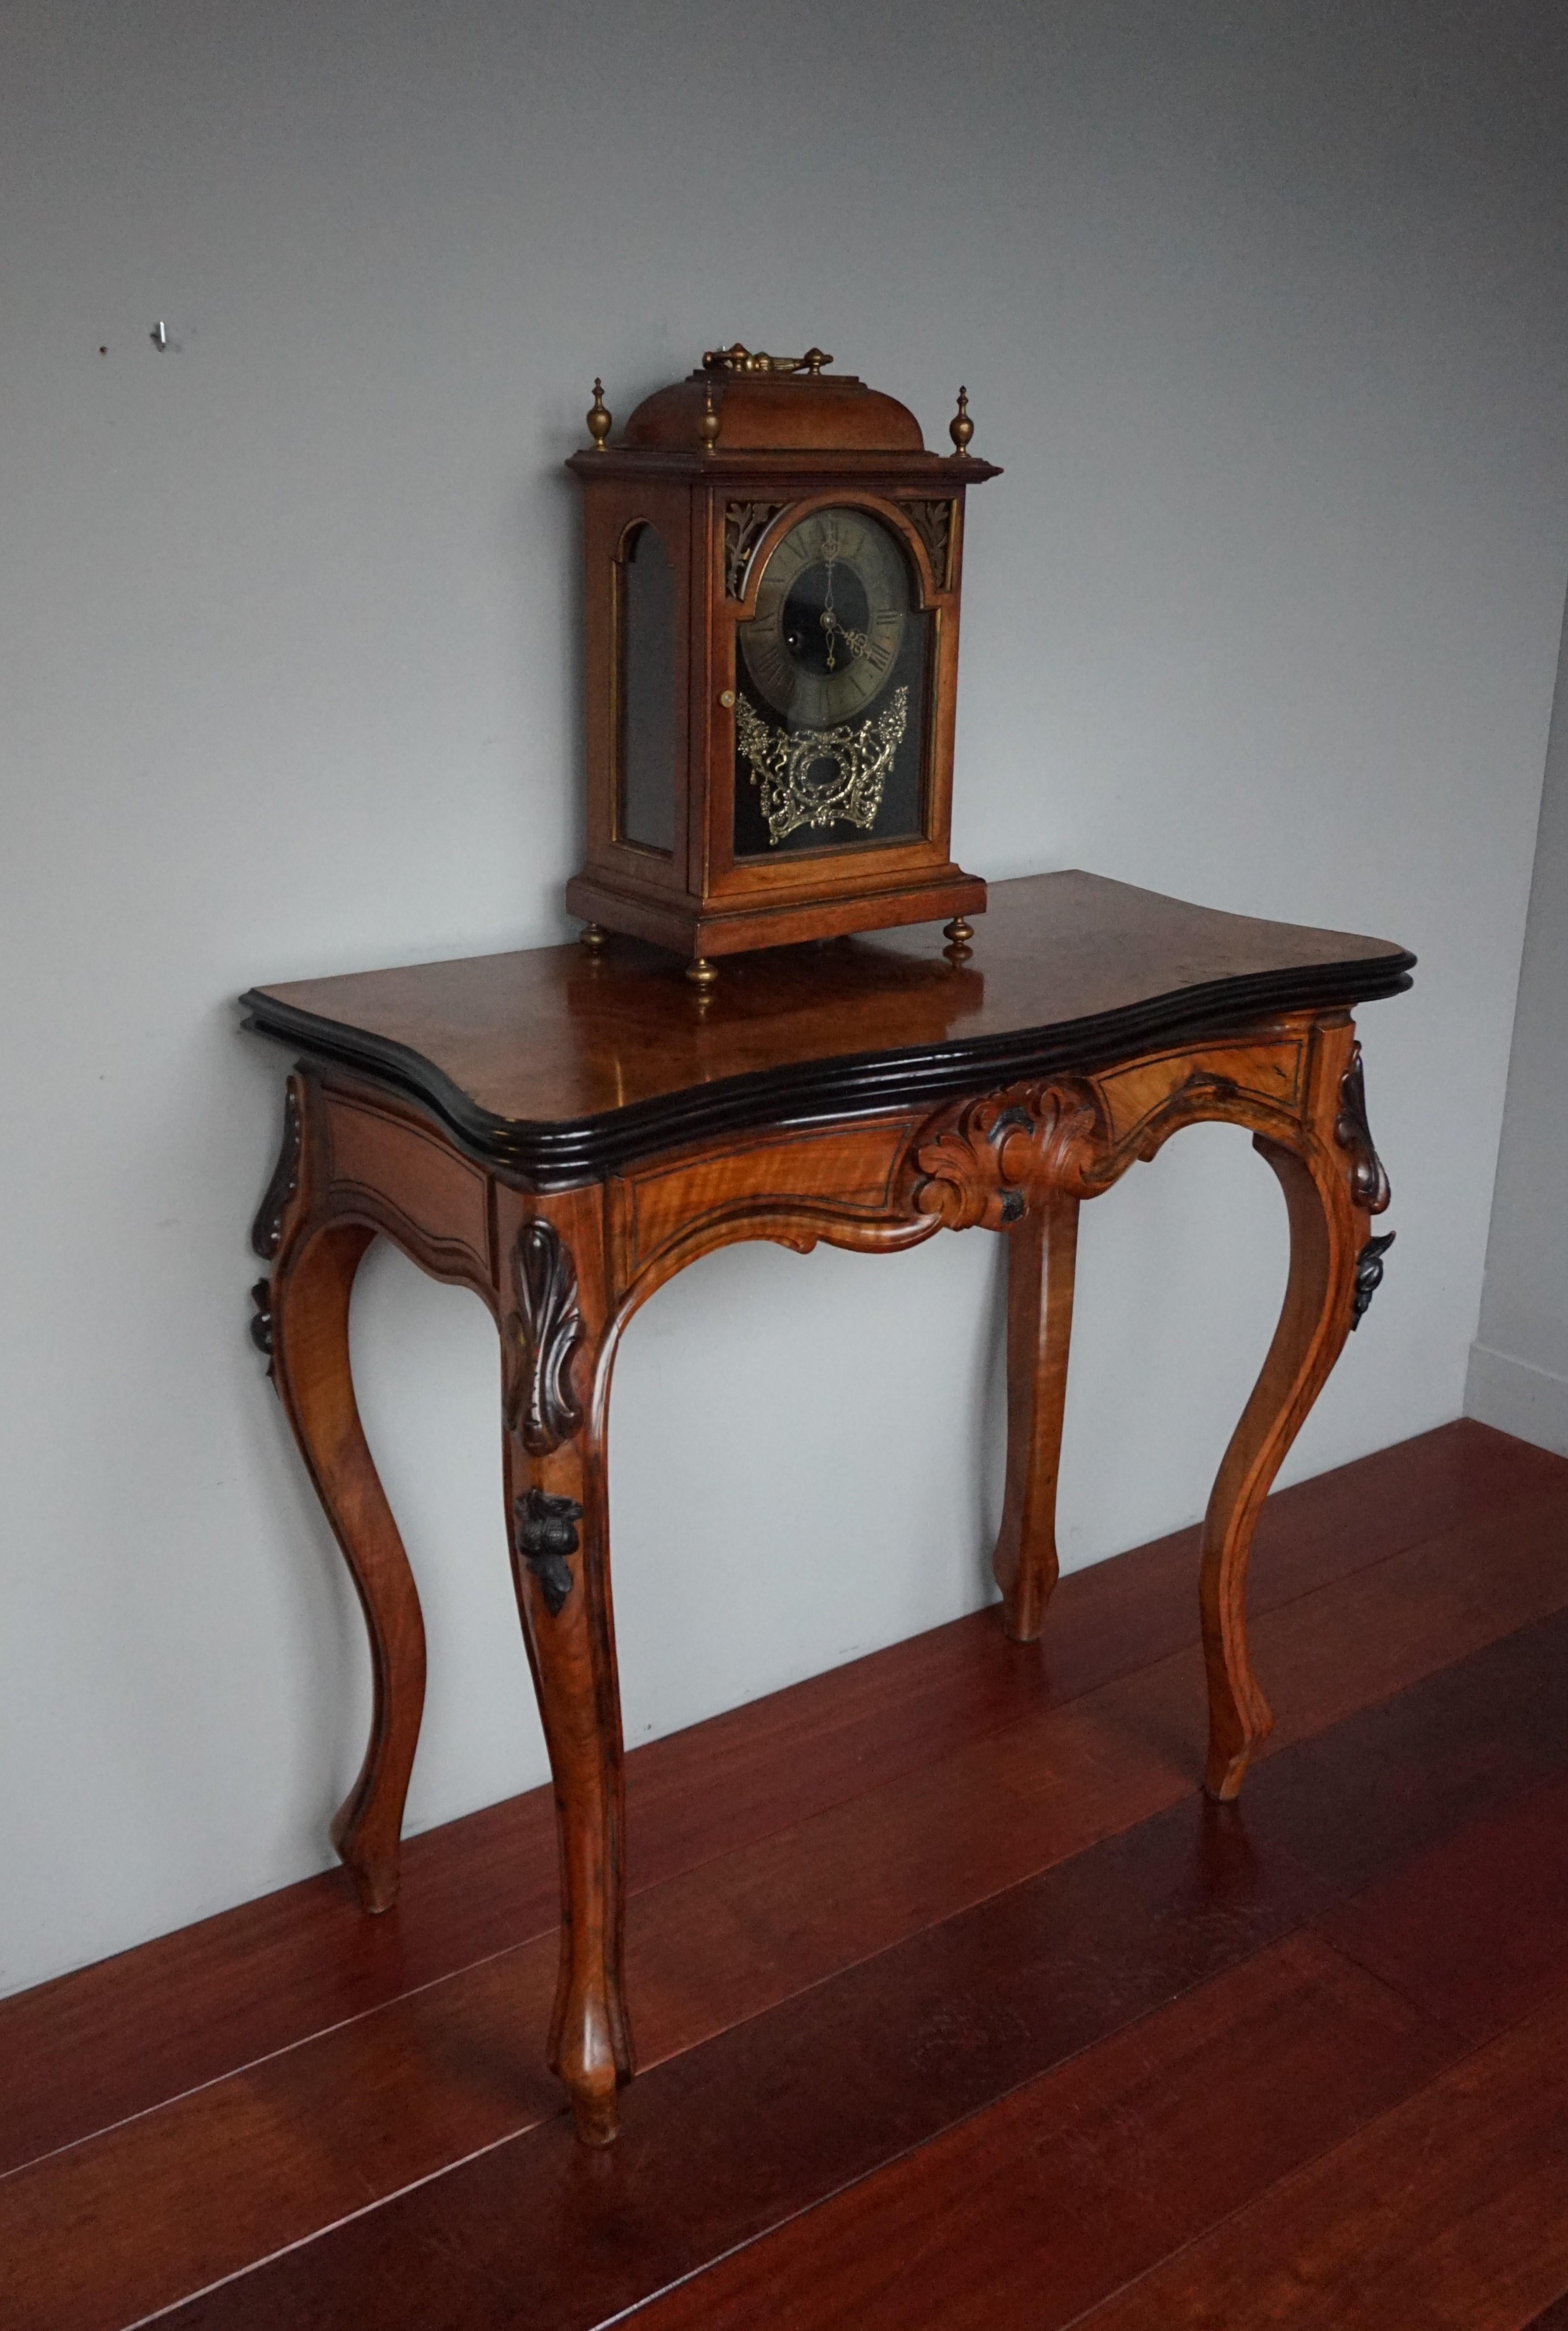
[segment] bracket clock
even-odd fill
[[[611,928],[679,951],[700,988],[717,977],[715,958],[759,947],[946,918],[950,954],[963,956],[986,889],[950,859],[952,767],[965,489],[1001,472],[968,452],[974,427],[961,390],[947,456],[927,452],[915,415],[813,349],[797,360],[734,347],[708,353],[699,370],[644,400],[614,445],[599,382],[587,419],[591,445],[569,461],[585,491],[588,861],[565,894],[593,947]]]

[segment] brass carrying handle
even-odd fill
[[[760,350],[753,353],[738,341],[727,347],[704,352],[703,370],[744,373],[807,374],[815,376],[834,361],[831,355],[813,346],[802,357],[774,357]]]

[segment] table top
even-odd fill
[[[242,998],[249,1026],[318,1060],[346,1066],[424,1103],[469,1153],[546,1189],[593,1177],[670,1144],[750,1125],[811,1119],[933,1100],[974,1085],[1098,1066],[1159,1043],[1229,1033],[1279,1010],[1352,1004],[1407,988],[1414,958],[1394,942],[1217,912],[1085,872],[1062,871],[993,884],[968,963],[949,965],[936,924],[724,958],[718,985],[703,998],[670,953],[612,935],[600,954],[568,945],[252,989]]]

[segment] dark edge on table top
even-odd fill
[[[432,1062],[407,1046],[290,1006],[252,988],[240,999],[245,1028],[296,1047],[312,1061],[348,1068],[420,1102],[440,1119],[469,1156],[539,1191],[549,1193],[598,1179],[642,1157],[716,1134],[934,1103],[974,1085],[977,1069],[998,1085],[1103,1066],[1156,1043],[1237,1034],[1248,1023],[1289,1009],[1347,1007],[1408,990],[1416,957],[1403,950],[1375,957],[1232,976],[1054,1026],[871,1053],[834,1055],[690,1086],[610,1111],[556,1123],[508,1120],[484,1109]]]

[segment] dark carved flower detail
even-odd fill
[[[512,1256],[512,1276],[517,1305],[513,1328],[522,1366],[508,1404],[508,1422],[532,1455],[548,1454],[579,1428],[583,1413],[571,1381],[572,1362],[584,1336],[574,1264],[553,1223],[543,1218],[526,1223],[518,1235]]]
[[[1340,1081],[1340,1111],[1335,1125],[1335,1141],[1352,1156],[1351,1189],[1354,1204],[1374,1214],[1383,1212],[1391,1201],[1389,1180],[1375,1150],[1368,1124],[1361,1045],[1354,1044],[1351,1061]]]
[[[266,1376],[277,1391],[274,1356],[274,1318],[271,1307],[271,1281],[264,1277],[254,1282],[250,1291],[253,1310],[248,1324],[250,1338],[257,1350],[267,1358]]]
[[[530,1572],[537,1581],[551,1616],[558,1615],[575,1583],[568,1558],[579,1549],[576,1524],[581,1520],[583,1508],[577,1501],[532,1487],[515,1501],[515,1519],[518,1547]]]
[[[1392,1232],[1383,1235],[1371,1238],[1362,1249],[1357,1258],[1354,1285],[1351,1328],[1354,1330],[1369,1308],[1373,1296],[1384,1275],[1384,1258],[1397,1233]]]

